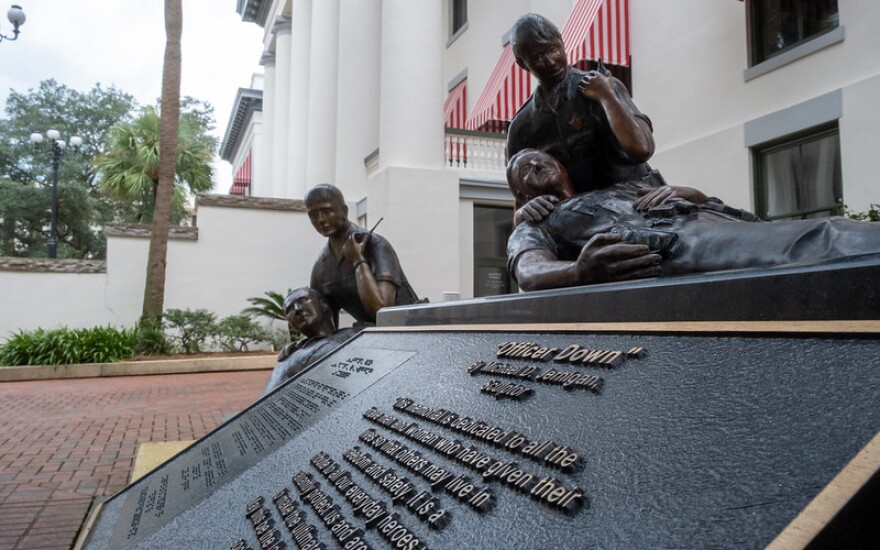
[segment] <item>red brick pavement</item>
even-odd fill
[[[126,486],[139,443],[198,439],[257,399],[268,377],[268,371],[144,376],[0,383],[0,550],[70,548],[93,500],[97,497],[113,495]]]

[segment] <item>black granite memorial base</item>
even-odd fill
[[[551,290],[442,303],[383,309],[378,314],[378,326],[415,326],[526,323],[572,323],[699,321],[859,320],[880,319],[880,254],[870,254],[832,262],[775,268],[721,272]]]
[[[837,515],[845,532],[875,500],[869,491],[880,467],[880,328],[872,332],[804,335],[729,333],[720,324],[714,332],[679,334],[518,329],[468,330],[370,329],[109,501],[88,537],[88,548],[397,548],[756,548],[776,541],[788,547],[822,543],[823,528]],[[867,487],[868,497],[852,497]]]

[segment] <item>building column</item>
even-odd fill
[[[335,171],[336,185],[341,188],[349,202],[356,202],[366,195],[366,172],[362,161],[379,146],[379,82],[381,43],[381,0],[340,0],[338,80],[340,84],[338,90],[336,133],[337,150]]]
[[[303,198],[307,188],[308,142],[309,114],[309,96],[312,11],[312,0],[295,0],[292,5],[292,34],[290,50],[290,80],[288,114],[287,185],[286,197],[299,199]]]
[[[252,192],[255,196],[268,197],[274,197],[272,165],[273,153],[273,140],[274,110],[276,101],[275,90],[275,55],[266,51],[259,62],[264,67],[263,90],[263,106],[262,110],[263,128],[263,139],[260,157],[254,159],[261,167],[259,180],[254,179]]]
[[[433,0],[383,0],[381,60],[380,139],[379,168],[390,166],[406,166],[426,168],[440,168],[443,163],[443,113],[442,50],[445,42],[442,32],[443,3]]]
[[[274,87],[275,93],[275,99],[272,126],[273,135],[272,144],[272,160],[273,196],[279,198],[285,198],[287,190],[287,169],[288,114],[289,110],[291,37],[291,23],[290,18],[282,16],[276,16],[272,31],[275,35],[275,54],[276,58]]]
[[[307,148],[308,157],[306,186],[310,187],[321,182],[335,183],[336,148],[337,80],[339,57],[339,0],[321,0],[312,4],[312,25],[310,59],[308,143]],[[345,85],[358,87],[360,83],[347,81]]]
[[[263,128],[263,120],[261,111],[254,111],[252,115],[252,124],[251,129],[252,135],[250,148],[252,157],[252,175],[250,195],[260,196],[255,191],[255,183],[259,181],[263,181],[263,171],[265,166],[262,162],[264,155]]]

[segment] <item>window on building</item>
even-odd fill
[[[749,18],[752,41],[751,65],[755,65],[839,26],[837,0],[750,0]]]
[[[507,240],[513,229],[513,213],[509,207],[492,207],[475,205],[473,209],[474,215],[473,231],[474,235],[474,297],[497,295],[517,292],[518,288],[507,270],[506,246]]]
[[[843,205],[840,148],[838,128],[836,122],[833,126],[820,128],[785,141],[755,149],[756,165],[756,199],[759,216],[769,220],[813,218],[839,214]]]
[[[467,22],[467,0],[451,0],[450,4],[451,12],[451,21],[450,36],[455,35]]]

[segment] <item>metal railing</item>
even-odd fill
[[[446,128],[444,139],[444,163],[447,168],[504,173],[506,164],[506,133],[495,133],[472,131],[450,128]],[[364,166],[368,176],[374,174],[378,168],[380,151],[377,149],[364,159]]]
[[[444,146],[445,166],[453,168],[475,170],[504,172],[506,161],[505,147],[507,134],[501,133],[492,133],[446,128],[445,133]]]

